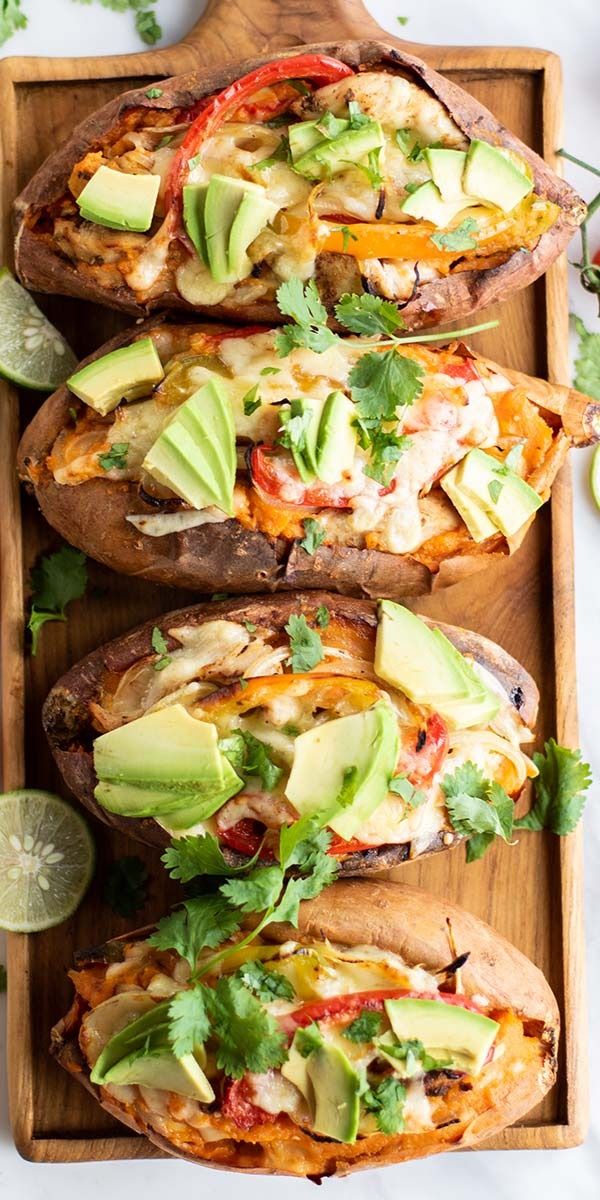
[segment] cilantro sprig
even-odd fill
[[[575,374],[574,383],[576,388],[580,391],[596,400],[600,400],[600,332],[590,332],[579,317],[574,316],[574,322],[579,341],[577,355],[575,363]]]
[[[467,839],[467,862],[481,858],[497,836],[509,843],[512,835],[514,818],[514,805],[511,798],[498,783],[485,778],[482,772],[472,761],[458,767],[452,775],[446,775],[440,784],[446,798],[446,806],[453,828]]]
[[[220,740],[219,747],[222,752],[229,760],[235,771],[245,779],[257,775],[266,791],[274,791],[282,775],[282,770],[273,760],[267,745],[247,730],[237,730],[229,736]]]
[[[390,1135],[401,1131],[404,1126],[404,1107],[407,1095],[405,1086],[396,1078],[389,1076],[373,1087],[368,1087],[361,1097],[366,1110],[375,1115],[378,1128],[380,1132]]]
[[[66,608],[70,601],[83,597],[87,584],[86,556],[80,551],[64,544],[61,549],[51,555],[42,557],[40,563],[32,569],[30,578],[32,589],[31,610],[27,626],[32,636],[32,655],[36,655],[42,626],[49,621],[67,621]]]
[[[320,635],[307,624],[306,617],[302,614],[291,614],[288,622],[284,627],[290,641],[290,656],[286,662],[291,666],[293,673],[304,673],[314,668],[324,657],[324,649]]]
[[[581,752],[561,746],[552,738],[544,744],[544,752],[534,752],[533,759],[539,773],[534,781],[535,801],[530,811],[523,817],[514,821],[514,828],[538,831],[546,829],[558,835],[567,835],[573,831],[582,815],[588,790],[592,782],[590,765],[582,761]]]

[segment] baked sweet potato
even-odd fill
[[[203,829],[214,834],[233,863],[257,853],[277,857],[279,831],[298,818],[290,782],[300,733],[315,729],[318,723],[366,711],[391,700],[397,715],[399,742],[391,772],[407,778],[408,789],[381,791],[377,807],[363,810],[350,833],[331,816],[331,852],[338,857],[342,875],[361,874],[454,846],[464,838],[449,816],[442,783],[459,766],[472,761],[515,800],[535,769],[520,745],[532,739],[538,704],[537,686],[524,669],[496,644],[472,632],[422,619],[426,627],[437,626],[458,650],[470,676],[472,668],[488,698],[493,689],[492,710],[472,714],[464,727],[436,694],[437,672],[427,674],[427,698],[415,703],[375,672],[375,651],[382,617],[373,603],[312,591],[273,598],[264,597],[197,605],[164,616],[93,652],[58,681],[45,702],[42,721],[53,753],[67,785],[89,810],[112,826],[148,844],[164,847],[172,836]],[[155,812],[114,803],[99,783],[96,739],[173,705],[183,705],[195,718],[216,725],[220,742],[241,774],[231,797],[204,821],[187,801],[182,816]],[[248,740],[253,763],[245,768],[239,738]],[[133,779],[140,762],[129,760],[126,769]],[[315,787],[315,799],[326,807],[328,797]],[[414,631],[402,638],[409,654]],[[267,764],[255,757],[267,748]]]
[[[561,253],[585,213],[583,202],[540,158],[502,126],[473,97],[417,59],[379,41],[318,45],[162,81],[159,86],[129,91],[86,119],[40,168],[16,201],[15,259],[20,279],[29,289],[75,295],[139,315],[158,307],[187,308],[223,319],[275,322],[281,317],[274,298],[278,283],[294,274],[314,278],[329,308],[341,293],[363,289],[401,302],[407,327],[416,328],[462,318],[538,278]],[[182,186],[187,182],[203,184],[216,173],[257,185],[278,211],[249,244],[244,269],[226,283],[204,264],[193,229],[182,226]],[[463,208],[454,203],[435,217],[410,215],[403,207],[409,191],[431,177],[425,148],[465,150],[476,140],[498,149],[533,183],[533,191],[514,205],[483,186],[485,203]],[[132,175],[161,176],[153,223],[142,232],[103,226],[78,198],[100,166]],[[377,148],[361,158],[340,150],[335,170],[327,163],[328,178],[312,178],[291,167],[285,139],[293,125],[325,119],[318,136],[337,137],[342,125],[381,122]]]
[[[76,994],[70,1012],[53,1028],[51,1050],[62,1066],[90,1091],[112,1116],[148,1138],[165,1153],[222,1169],[313,1178],[397,1163],[447,1150],[473,1147],[518,1119],[540,1101],[555,1079],[559,1018],[556,1000],[540,971],[527,958],[484,923],[449,902],[409,886],[363,881],[339,882],[300,908],[299,930],[288,926],[267,926],[253,950],[268,967],[267,977],[293,982],[287,1005],[267,1003],[290,1043],[295,1030],[310,1023],[311,1037],[335,1041],[347,1058],[368,1062],[370,1114],[362,1101],[358,1136],[345,1142],[317,1134],[299,1089],[276,1069],[265,1073],[247,1071],[234,1081],[209,1064],[215,1099],[205,1104],[161,1089],[91,1083],[90,1073],[112,1032],[127,1021],[112,1011],[125,1009],[129,999],[144,1010],[187,989],[188,968],[175,952],[153,949],[148,942],[149,930],[142,930],[77,955],[72,978]],[[408,993],[491,1017],[498,1025],[488,1059],[479,1071],[454,1070],[433,1061],[418,1061],[409,1068],[397,1060],[372,1061],[377,1046],[372,1043],[389,1023],[385,1001]],[[295,963],[318,963],[325,956],[324,992],[316,970],[307,989],[307,971],[296,971]],[[360,1014],[370,1022],[361,1045],[344,1034]],[[386,1119],[373,1113],[383,1093],[389,1097]],[[217,978],[206,975],[204,982],[214,988]],[[285,958],[276,948],[285,942]],[[346,962],[353,961],[351,980]]]
[[[21,478],[32,485],[45,517],[68,541],[118,571],[202,591],[246,592],[327,586],[348,594],[398,598],[448,584],[517,549],[530,525],[529,517],[508,537],[496,527],[477,542],[443,489],[450,472],[475,447],[486,448],[501,468],[510,454],[519,456],[517,473],[545,501],[570,445],[584,445],[600,436],[600,406],[577,392],[505,369],[455,343],[444,348],[420,345],[399,346],[403,367],[420,375],[410,406],[405,399],[397,411],[396,432],[408,436],[388,439],[397,462],[356,445],[351,468],[340,465],[338,483],[302,483],[291,451],[280,444],[287,399],[301,394],[324,399],[336,388],[355,397],[349,370],[377,345],[363,339],[339,339],[324,354],[298,348],[278,358],[274,333],[259,329],[173,324],[156,317],[102,347],[87,363],[139,338],[152,338],[166,371],[165,380],[135,403],[122,403],[104,418],[63,387],[44,403],[23,435],[17,460]],[[154,479],[143,460],[173,413],[198,387],[214,377],[227,386],[237,438],[238,468],[230,518],[214,505],[198,511]],[[318,533],[311,543],[307,529]]]

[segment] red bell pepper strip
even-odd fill
[[[255,487],[272,501],[286,506],[317,508],[348,508],[349,499],[343,484],[329,485],[316,481],[311,484],[304,484],[290,460],[289,465],[286,457],[273,446],[260,445],[253,448],[249,456],[251,477]]]
[[[239,1128],[247,1130],[258,1124],[272,1122],[275,1118],[257,1105],[253,1104],[250,1098],[250,1092],[248,1081],[244,1078],[226,1082],[222,1106],[222,1114],[229,1119]]]
[[[442,368],[442,373],[465,383],[471,381],[476,380],[480,378],[472,359],[466,358],[460,363],[449,364]]]
[[[288,79],[311,79],[322,85],[335,82],[355,73],[347,65],[329,56],[313,54],[304,54],[275,60],[236,80],[213,98],[202,110],[192,124],[173,160],[168,177],[165,198],[166,210],[175,205],[178,209],[181,201],[181,190],[188,167],[188,161],[198,153],[202,145],[230,115],[254,94],[263,88]]]
[[[223,829],[217,828],[218,837],[220,842],[231,849],[250,858],[256,854],[260,847],[265,835],[265,827],[259,822],[251,818],[242,818],[234,824]],[[273,858],[272,851],[264,845],[260,858]]]
[[[415,732],[414,728],[410,728],[410,741],[402,741],[397,769],[399,773],[405,773],[412,786],[417,788],[429,785],[435,775],[440,769],[448,751],[448,729],[440,714],[434,713],[427,720],[425,727]]]
[[[383,989],[360,992],[305,1003],[294,1011],[279,1018],[280,1027],[288,1034],[292,1034],[296,1028],[305,1027],[316,1021],[352,1017],[364,1009],[377,1011],[383,1009],[385,1000],[405,998],[436,1000],[477,1012],[483,1011],[476,1003],[464,995],[451,993],[429,993],[397,988],[398,989]]]

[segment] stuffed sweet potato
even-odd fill
[[[320,593],[204,604],[166,615],[95,651],[59,680],[44,703],[43,721],[53,754],[68,786],[97,817],[140,840],[158,846],[187,833],[210,832],[233,862],[258,854],[270,861],[280,856],[279,837],[298,817],[313,818],[332,835],[329,848],[344,874],[364,873],[452,847],[464,838],[468,827],[452,814],[452,801],[466,764],[482,794],[502,796],[509,821],[496,831],[510,837],[513,803],[536,768],[520,747],[532,739],[538,701],[536,684],[518,663],[494,643],[472,632],[428,621],[391,602],[371,603]]]
[[[539,969],[487,925],[448,902],[407,886],[356,881],[337,883],[300,908],[299,928],[271,924],[243,953],[232,951],[212,974],[204,950],[190,980],[190,965],[174,950],[155,948],[151,930],[142,930],[78,955],[71,975],[76,995],[68,1015],[53,1028],[51,1049],[63,1067],[85,1086],[109,1113],[169,1154],[222,1169],[319,1178],[474,1146],[516,1120],[540,1101],[555,1079],[559,1018],[556,1000]],[[189,990],[200,977],[198,1005],[209,1014],[202,1044],[182,1055],[184,1003],[190,1006]]]
[[[322,351],[280,344],[281,334],[261,329],[171,324],[155,318],[106,345],[42,406],[23,435],[18,458],[20,476],[32,486],[45,517],[68,541],[118,571],[202,591],[243,592],[326,586],[348,593],[396,598],[448,584],[518,547],[538,506],[549,497],[551,485],[570,445],[584,445],[600,435],[599,405],[575,391],[502,368],[455,342],[445,347],[399,343],[390,348],[368,337],[341,338],[322,327],[329,340]],[[380,315],[360,306],[365,297],[350,297],[356,321]],[[203,448],[209,422],[216,449],[211,461]],[[123,366],[126,353],[147,363]],[[190,436],[188,415],[196,422]]]
[[[126,93],[84,121],[64,145],[46,160],[16,202],[16,263],[20,279],[31,289],[80,296],[139,315],[157,307],[189,308],[218,317],[272,322],[281,319],[274,299],[278,285],[292,275],[315,280],[328,307],[344,292],[364,290],[402,303],[407,327],[416,328],[455,319],[508,295],[541,275],[564,248],[586,211],[581,200],[538,156],[504,128],[475,99],[417,59],[377,41],[305,46],[300,51],[174,78]]]

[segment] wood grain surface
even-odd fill
[[[70,59],[14,58],[0,63],[0,92],[3,171],[1,197],[5,263],[11,261],[10,208],[13,198],[45,156],[87,114],[128,86],[263,51],[345,36],[380,36],[426,58],[493,110],[497,117],[552,163],[561,139],[562,92],[559,59],[533,49],[419,46],[384,35],[358,0],[213,0],[195,28],[179,46],[132,56]],[[567,1147],[581,1142],[586,1126],[586,1070],[580,833],[560,841],[550,835],[522,834],[518,846],[497,845],[481,862],[465,867],[462,850],[398,870],[397,876],[451,898],[494,925],[544,970],[559,999],[563,1022],[558,1083],[537,1111],[490,1143],[501,1148]],[[187,602],[187,595],[117,575],[91,562],[88,594],[69,608],[69,622],[46,627],[35,659],[24,648],[23,616],[29,570],[40,554],[56,548],[57,540],[28,496],[20,496],[14,468],[18,431],[35,410],[40,398],[3,385],[0,406],[0,665],[2,785],[5,790],[26,784],[64,791],[41,732],[40,705],[55,679],[87,651],[150,616]],[[125,931],[132,923],[113,915],[101,896],[109,862],[126,853],[143,856],[152,874],[148,903],[132,922],[139,925],[160,915],[170,898],[165,874],[152,860],[151,852],[94,824],[99,859],[94,882],[82,907],[66,925],[31,937],[9,936],[9,1077],[11,1114],[16,1145],[25,1157],[38,1161],[75,1161],[156,1156],[149,1144],[114,1123],[47,1055],[49,1029],[69,1003],[70,988],[65,975],[75,949]],[[573,624],[571,494],[565,471],[516,557],[413,606],[421,611],[472,628],[499,641],[535,675],[542,693],[537,744],[552,735],[575,746],[577,738]],[[515,368],[567,383],[567,296],[565,263],[556,264],[544,279],[485,316],[500,316],[501,327],[472,341],[480,351]],[[82,356],[124,325],[123,317],[69,299],[43,297],[40,304]]]

